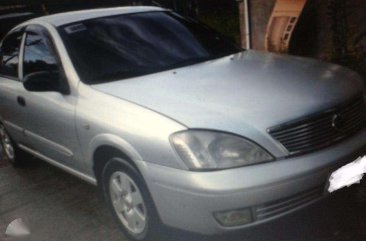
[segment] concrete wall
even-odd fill
[[[290,53],[298,55],[315,57],[321,59],[327,59],[331,53],[333,48],[332,41],[332,30],[331,32],[332,20],[328,13],[328,1],[320,0],[310,0],[306,5],[297,25],[294,31],[292,39],[290,43],[290,47],[289,51]]]
[[[249,7],[251,15],[250,18],[251,24],[250,22],[251,35],[252,47],[253,49],[264,50],[264,42],[267,25],[269,19],[273,8],[276,1],[274,0],[249,0]],[[243,34],[244,24],[243,13],[242,8],[243,10],[243,5],[242,1],[239,1],[239,9],[241,17],[240,19],[241,25],[241,31]],[[245,40],[246,39],[242,38],[242,46],[245,47]]]
[[[342,18],[348,20],[348,24],[347,31],[342,34],[342,31],[334,31],[334,20],[330,14],[329,4],[334,0],[308,0],[303,12],[295,29],[290,43],[289,54],[311,57],[327,61],[335,62],[349,67],[357,71],[366,78],[366,0],[351,0],[353,1],[344,0],[345,6],[346,17]],[[274,5],[276,0],[250,0],[252,45],[253,49],[264,50],[264,44],[266,28]],[[361,43],[357,45],[355,43],[362,33],[364,34]]]
[[[308,1],[296,27],[290,45],[290,53],[294,54],[314,57],[327,60],[331,58],[334,51],[333,40],[333,34],[332,27],[333,21],[329,14],[329,2],[332,0],[308,0]],[[264,46],[265,34],[268,22],[276,0],[250,0],[251,24],[250,22],[252,47],[253,49],[264,50]],[[346,1],[347,11],[349,12],[348,19],[349,24],[348,43],[352,50],[354,38],[361,33],[366,31],[366,0],[353,0],[351,1]],[[243,17],[241,15],[241,31],[243,31],[244,25]],[[245,40],[243,37],[241,45],[245,46]],[[241,0],[239,1],[239,10],[242,6]]]
[[[252,0],[250,3],[250,9],[252,17],[251,28],[253,34],[252,35],[252,47],[256,49],[263,50],[264,50],[264,45],[265,35],[267,27],[268,22],[272,12],[272,10],[274,6],[276,1],[274,0]]]
[[[358,0],[346,1],[346,8],[348,23],[348,31],[345,36],[343,45],[347,51],[344,53],[337,48],[334,41],[340,34],[334,31],[333,26],[334,22],[332,18],[329,14],[329,1],[317,0],[311,0],[306,7],[294,34],[290,47],[290,53],[298,55],[313,57],[327,61],[331,61],[346,65],[356,70],[366,76],[366,35],[364,38],[364,53],[360,53],[360,50],[355,48],[355,41],[359,35],[366,32],[366,1],[362,0]]]

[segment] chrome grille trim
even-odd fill
[[[261,205],[254,208],[254,212],[257,220],[262,220],[270,218],[275,216],[280,215],[286,212],[308,204],[321,198],[324,190],[323,186],[319,186],[319,187],[297,194],[293,196]]]
[[[280,143],[289,151],[290,155],[306,153],[327,147],[352,135],[364,128],[366,125],[366,104],[362,95],[344,104],[320,113],[315,114],[311,116],[286,123],[282,125],[274,127],[268,129],[269,134]],[[337,130],[334,126],[334,116],[337,115],[342,119],[342,130]]]

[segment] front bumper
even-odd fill
[[[354,160],[358,157],[366,154],[366,129],[355,136],[329,148],[311,154],[285,159],[263,164],[233,169],[210,172],[190,172],[161,166],[145,162],[140,164],[140,168],[148,186],[162,221],[166,225],[193,232],[209,235],[222,233],[232,230],[237,230],[272,220],[293,212],[317,201],[326,196],[326,187],[328,178],[331,172],[343,165]],[[219,224],[213,216],[213,212],[235,210],[245,208],[250,208],[255,222],[243,226],[225,227]]]

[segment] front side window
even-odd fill
[[[16,32],[12,33],[6,37],[3,41],[1,48],[0,55],[0,75],[13,78],[18,78],[18,72],[19,56],[20,44],[21,46],[22,32]]]
[[[193,21],[185,19],[174,13],[161,11],[163,12],[148,12],[98,18],[70,24],[58,27],[60,34],[63,39],[76,70],[83,81],[90,84],[100,83],[143,75],[184,66],[237,53],[241,50],[235,46],[223,36]]]
[[[42,34],[32,32],[28,32],[26,36],[24,49],[23,72],[23,77],[25,80],[28,76],[44,72],[48,72],[59,73],[58,61],[54,52],[51,44],[47,37]]]

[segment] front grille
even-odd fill
[[[361,96],[345,104],[329,110],[298,120],[292,121],[276,127],[271,128],[268,130],[271,136],[281,143],[291,154],[300,154],[317,150],[331,145],[345,138],[349,137],[365,127],[366,121],[366,105],[363,97]]]
[[[323,186],[321,186],[316,188],[300,193],[290,197],[278,200],[255,207],[254,209],[257,221],[262,220],[270,218],[279,215],[308,204],[322,197],[323,191]]]

